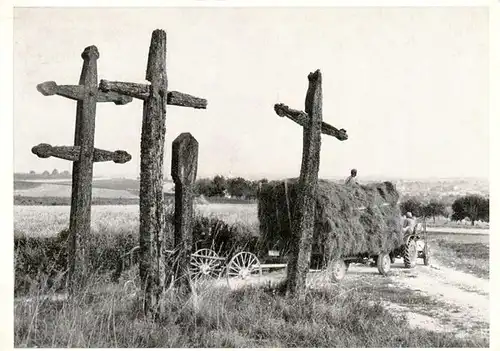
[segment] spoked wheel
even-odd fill
[[[215,278],[219,278],[221,273],[221,262],[217,253],[210,249],[200,249],[191,255],[190,264],[190,275],[192,280],[197,281],[203,279]]]
[[[381,253],[383,254],[378,255],[377,260],[377,267],[380,274],[385,275],[390,271],[391,265],[389,254],[385,253]]]
[[[240,252],[233,257],[227,266],[227,279],[229,287],[233,288],[242,284],[252,282],[258,282],[262,276],[262,270],[260,262],[257,257],[253,254],[248,252]]]
[[[424,244],[423,255],[423,259],[425,267],[430,265],[430,258],[431,254],[430,253],[430,249],[428,243],[426,243]]]
[[[348,264],[343,260],[341,259],[337,259],[339,260],[335,260],[332,262],[330,267],[332,280],[335,282],[340,282],[344,277],[346,273],[348,268]]]

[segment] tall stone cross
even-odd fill
[[[94,148],[95,122],[96,106],[97,102],[113,102],[119,106],[131,102],[132,98],[115,93],[106,93],[98,90],[97,79],[97,61],[99,54],[96,46],[88,46],[81,55],[84,60],[79,85],[58,85],[52,81],[39,84],[37,88],[44,96],[57,95],[77,101],[77,105],[74,146],[52,146],[48,144],[40,144],[32,148],[32,152],[41,158],[54,157],[73,161],[72,188],[68,250],[68,289],[70,294],[85,281],[87,265],[85,261],[84,242],[89,239],[91,219],[92,184],[94,162],[114,161],[116,163],[126,163],[132,158],[126,151],[118,151],[112,152]]]
[[[146,78],[151,84],[146,84],[101,80],[100,87],[103,91],[115,92],[143,100],[143,113],[141,145],[140,202],[140,253],[139,266],[141,281],[141,287],[144,294],[144,309],[146,313],[158,313],[159,301],[165,285],[165,263],[163,259],[163,254],[165,242],[165,223],[163,181],[163,166],[165,137],[166,105],[173,105],[204,109],[207,105],[207,100],[174,91],[167,91],[166,52],[166,33],[162,30],[155,30],[152,34],[147,65]]]
[[[315,220],[316,197],[320,159],[321,134],[331,135],[341,141],[347,140],[347,132],[343,129],[338,129],[322,121],[322,90],[321,86],[322,80],[321,72],[318,70],[308,75],[309,84],[305,101],[305,112],[294,110],[283,104],[276,104],[274,108],[276,113],[281,117],[287,117],[303,127],[303,149],[302,160],[295,211],[292,220],[292,233],[294,240],[288,264],[287,281],[287,293],[304,297],[306,286],[306,278],[309,267]]]

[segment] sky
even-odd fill
[[[431,178],[489,177],[488,60],[488,8],[459,7],[345,8],[231,8],[83,9],[17,8],[14,12],[14,172],[71,170],[71,162],[54,158],[40,159],[30,152],[32,147],[42,142],[57,145],[73,145],[76,102],[57,96],[45,97],[36,90],[37,83],[54,80],[59,84],[78,84],[82,62],[80,55],[86,46],[95,45],[99,48],[98,79],[144,83],[149,43],[153,29],[166,29],[168,88],[208,99],[208,107],[204,111],[168,105],[167,114],[164,172],[169,176],[172,142],[180,133],[189,132],[199,141],[198,178],[216,175],[277,178],[299,176],[302,155],[302,128],[290,120],[278,117],[273,110],[274,103],[282,103],[303,111],[309,73],[320,69],[323,76],[323,121],[348,131],[349,140],[341,141],[329,136],[322,136],[320,171],[321,178],[347,177],[351,168],[358,168],[358,177],[399,178]],[[139,172],[142,101],[135,100],[128,105],[118,106],[111,103],[99,103],[97,108],[95,146],[107,150],[125,150],[133,156],[128,164],[98,163],[94,165],[94,175],[137,177]]]

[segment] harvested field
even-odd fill
[[[51,184],[44,184],[42,183],[35,187],[16,189],[14,191],[14,196],[35,197],[62,197],[71,198],[71,185]],[[92,188],[92,196],[98,198],[137,198],[139,197],[126,190],[119,190],[100,188]]]

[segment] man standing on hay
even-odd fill
[[[357,170],[356,169],[352,169],[351,171],[351,175],[345,180],[345,185],[351,185],[358,184],[355,178],[356,178],[357,174]]]

